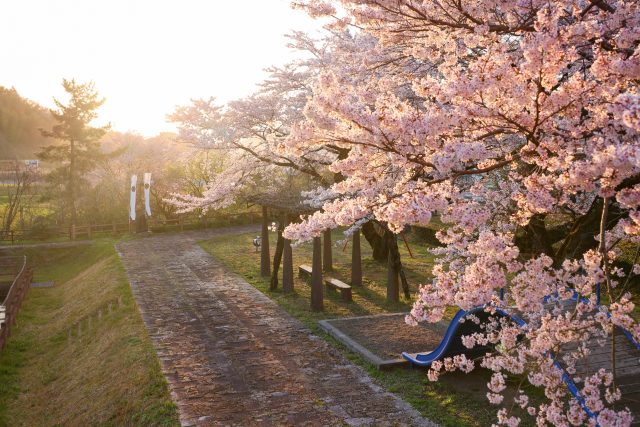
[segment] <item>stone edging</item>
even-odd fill
[[[377,369],[382,370],[389,369],[397,367],[408,366],[408,362],[405,358],[387,359],[383,359],[370,351],[360,344],[355,341],[330,323],[333,321],[339,321],[361,319],[365,319],[379,317],[396,316],[403,313],[385,313],[385,314],[354,317],[346,318],[322,320],[318,321],[319,326],[328,334],[342,343],[351,350],[363,357],[367,361],[376,366]]]

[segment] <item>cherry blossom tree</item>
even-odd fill
[[[640,341],[640,327],[635,317],[628,285],[640,270],[636,259],[623,264],[620,244],[640,245],[640,199],[640,5],[635,1],[614,0],[512,1],[480,0],[351,0],[333,1],[309,0],[295,4],[314,16],[331,17],[333,27],[350,27],[375,39],[360,65],[322,69],[311,100],[305,105],[306,120],[295,124],[285,142],[289,153],[335,146],[345,149],[348,155],[334,160],[329,169],[345,178],[315,195],[324,208],[284,231],[288,238],[307,240],[329,227],[358,226],[372,217],[398,233],[407,224],[426,225],[435,214],[448,227],[437,235],[445,247],[435,250],[440,262],[433,268],[434,281],[423,285],[407,322],[441,320],[450,305],[467,310],[483,305],[490,314],[499,308],[516,314],[527,321],[523,326],[497,316],[483,324],[483,332],[464,337],[468,347],[492,344],[496,349],[480,359],[480,365],[494,371],[487,396],[491,403],[499,406],[497,424],[517,425],[521,419],[509,409],[519,405],[542,425],[630,425],[633,416],[626,407],[613,404],[621,398],[614,367],[574,377],[580,398],[571,396],[562,381],[559,365],[572,375],[588,358],[594,342],[611,340],[613,327],[623,327]],[[505,377],[513,375],[545,390],[546,402],[534,405],[520,387],[514,401],[504,401]],[[472,370],[477,362],[460,355],[433,364],[429,377],[435,380],[443,370]],[[574,291],[579,297],[567,306]],[[507,291],[504,299],[497,298],[501,290]]]
[[[268,69],[269,77],[260,85],[260,89],[251,96],[222,105],[217,104],[215,98],[194,100],[191,105],[178,108],[168,119],[178,124],[180,138],[204,150],[223,150],[227,155],[227,161],[222,171],[211,178],[201,198],[177,194],[173,200],[182,210],[205,209],[217,209],[228,206],[251,194],[279,189],[292,175],[303,176],[305,180],[325,187],[333,183],[333,176],[326,167],[340,154],[341,149],[330,147],[308,150],[302,149],[293,154],[283,152],[281,147],[293,124],[302,119],[302,112],[307,99],[311,95],[312,81],[327,60],[327,42],[313,39],[300,31],[289,36],[290,47],[306,53],[304,58],[285,65]]]
[[[284,142],[293,127],[303,119],[307,101],[313,93],[318,75],[330,67],[341,68],[355,80],[366,78],[360,72],[363,58],[375,44],[375,38],[367,36],[355,36],[345,31],[331,31],[324,39],[316,40],[301,32],[295,32],[289,36],[289,47],[305,54],[303,58],[281,67],[269,68],[269,77],[261,84],[258,92],[246,98],[230,102],[224,106],[217,104],[215,98],[193,100],[191,105],[179,107],[168,119],[179,124],[180,139],[204,150],[224,150],[227,154],[227,162],[222,171],[211,178],[203,195],[176,194],[170,201],[183,211],[220,209],[258,193],[281,191],[284,186],[289,186],[293,175],[297,184],[295,190],[327,189],[329,185],[342,179],[342,174],[328,171],[328,166],[336,159],[347,158],[348,148],[328,142],[319,147],[284,147]],[[385,232],[386,228],[372,217],[362,227],[365,236],[373,248],[373,259],[386,262],[390,250],[394,257],[395,267],[400,271],[406,297],[409,298],[407,281],[403,275],[399,251],[393,233]],[[312,194],[323,194],[321,201],[311,197],[310,203],[319,208],[332,193],[316,191]]]

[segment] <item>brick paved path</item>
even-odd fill
[[[183,425],[307,425],[311,426],[322,425],[434,425],[421,417],[403,401],[374,384],[363,370],[349,362],[337,351],[241,278],[230,272],[197,245],[196,241],[218,234],[254,230],[246,226],[224,230],[210,230],[153,236],[122,243],[117,246],[132,285],[134,294],[159,356]]]

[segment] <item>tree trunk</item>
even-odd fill
[[[600,228],[601,214],[603,207],[603,198],[597,198],[587,213],[576,220],[568,231],[563,242],[554,255],[554,260],[556,265],[560,265],[566,258],[575,258],[580,256],[590,249],[594,249],[598,246],[598,242],[592,237],[598,233]],[[621,218],[626,218],[628,214],[616,204],[612,204],[609,208],[607,213],[606,224],[607,229],[613,228]]]
[[[597,248],[598,242],[592,237],[599,233],[601,222],[601,213],[603,209],[603,201],[602,197],[597,197],[584,215],[577,215],[571,220],[548,229],[545,226],[545,215],[534,215],[528,225],[519,231],[515,241],[521,253],[533,256],[545,253],[554,258],[554,266],[559,267],[566,258],[580,258],[586,251]],[[606,216],[606,228],[610,230],[622,219],[628,217],[628,210],[622,208],[616,203],[611,203]],[[625,180],[616,187],[616,191],[632,187],[640,183],[640,173]]]
[[[527,226],[529,230],[531,230],[530,234],[532,237],[532,242],[533,250],[537,253],[544,253],[552,257],[553,251],[545,225],[545,216],[539,215],[534,215]]]
[[[273,263],[273,269],[271,277],[270,286],[270,291],[276,290],[278,286],[278,274],[282,258],[284,248],[283,227],[282,223],[278,228],[277,240]]]
[[[406,277],[406,275],[402,266],[400,266],[399,271],[403,292],[404,295],[407,300],[410,300],[411,297],[410,292],[408,281]]]
[[[12,186],[7,186],[8,195],[8,199],[2,220],[3,220],[3,231],[2,235],[8,236],[14,222],[18,209],[23,209],[20,205],[21,201],[22,184],[23,184],[20,174],[18,163],[16,160],[15,164],[14,179],[15,184],[13,188],[15,192],[12,192]]]
[[[381,263],[388,261],[388,255],[389,249],[387,240],[384,235],[384,231],[379,231],[386,228],[376,221],[370,221],[362,225],[361,229],[365,238],[369,243],[373,250],[373,259]]]
[[[515,242],[522,254],[532,257],[543,253],[549,255],[554,261],[554,266],[559,267],[566,258],[577,258],[590,249],[595,249],[599,243],[592,237],[600,231],[600,218],[603,206],[602,198],[597,198],[585,214],[577,217],[572,221],[547,229],[545,223],[545,215],[534,215],[528,225],[519,230]],[[622,218],[628,217],[628,213],[613,202],[609,208],[606,221],[607,229],[611,229]],[[559,242],[556,250],[553,246]]]
[[[69,176],[69,196],[71,220],[71,225],[75,227],[77,219],[76,198],[76,190],[75,167],[75,144],[74,140],[70,140],[70,153]]]
[[[388,260],[388,277],[387,298],[391,301],[398,301],[399,297],[399,290],[398,275],[402,284],[403,293],[406,299],[410,299],[409,285],[403,268],[397,242],[397,237],[394,233],[387,229],[385,233],[387,238],[389,251]]]

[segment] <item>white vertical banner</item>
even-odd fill
[[[145,208],[147,217],[151,217],[150,200],[150,193],[151,177],[151,173],[146,172],[148,173],[144,173],[144,186]]]
[[[131,176],[130,199],[129,216],[131,220],[135,221],[136,219],[136,191],[137,179],[137,175],[133,175]]]

